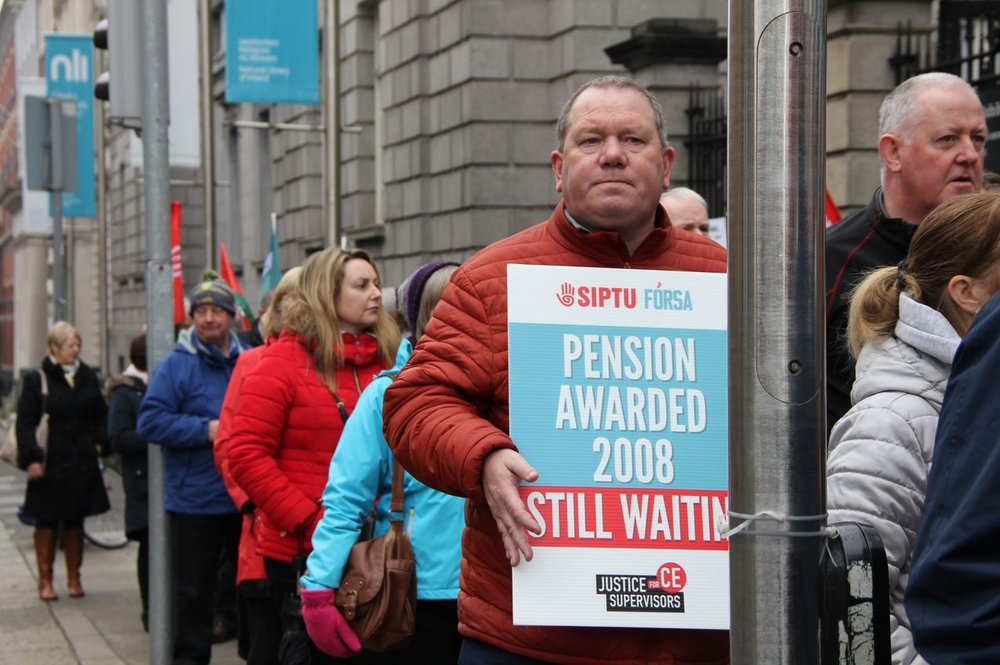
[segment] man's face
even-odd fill
[[[710,236],[710,228],[707,209],[699,201],[679,195],[661,197],[661,203],[668,213],[672,226],[689,231],[700,234],[706,237]]]
[[[982,191],[984,148],[987,130],[982,104],[974,93],[963,88],[946,87],[937,89],[926,89],[920,93],[914,122],[908,137],[903,137],[890,150],[890,160],[886,164],[887,171],[899,176],[901,196],[907,199],[906,205],[917,212],[919,219],[907,219],[912,223],[918,223],[938,204],[963,194]]]
[[[196,334],[204,343],[223,348],[228,341],[233,317],[227,310],[214,305],[207,304],[196,307],[193,313],[193,320]]]
[[[569,114],[567,133],[562,150],[552,152],[551,161],[556,181],[556,190],[562,194],[567,211],[588,230],[618,231],[631,250],[637,247],[653,227],[655,211],[661,193],[668,185],[674,157],[674,150],[662,145],[649,101],[638,90],[614,88],[589,88],[578,96]]]

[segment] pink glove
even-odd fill
[[[302,602],[303,619],[309,636],[318,649],[327,655],[337,658],[350,658],[361,652],[361,643],[334,603],[334,591],[330,589],[312,591],[301,588],[299,592]]]

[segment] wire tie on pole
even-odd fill
[[[780,523],[817,522],[827,518],[827,514],[804,516],[793,516],[770,510],[763,510],[753,514],[745,514],[732,511],[718,517],[716,527],[720,537],[726,539],[739,534],[746,535],[795,538],[802,537],[820,537],[829,539],[837,537],[837,530],[833,527],[827,526],[815,531],[806,531],[748,530],[753,523],[759,521],[771,521]],[[732,526],[732,518],[742,520],[738,525]]]

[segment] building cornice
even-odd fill
[[[720,32],[715,21],[703,19],[652,19],[634,26],[630,39],[608,47],[604,50],[613,63],[622,65],[633,72],[655,64],[668,63],[678,63],[717,64],[727,58],[727,40]]]

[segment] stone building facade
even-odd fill
[[[21,371],[37,365],[46,353],[46,331],[53,321],[52,282],[51,221],[48,217],[46,192],[28,191],[24,186],[22,154],[25,120],[21,115],[19,100],[25,94],[44,95],[44,40],[47,33],[90,34],[98,8],[94,2],[67,3],[38,0],[6,0],[0,11],[0,105],[4,110],[0,130],[3,146],[0,150],[0,294],[0,396],[5,396]],[[100,296],[103,285],[100,278],[103,259],[99,243],[100,233],[97,219],[65,217],[64,221],[66,260],[66,317],[77,326],[84,341],[82,357],[89,364],[101,368],[106,345],[105,319]]]
[[[344,140],[343,234],[355,244],[380,257],[387,282],[396,283],[429,258],[461,259],[488,244],[546,218],[557,199],[549,159],[555,144],[555,119],[564,100],[583,82],[600,74],[629,73],[625,65],[614,63],[606,50],[634,40],[634,29],[656,19],[673,19],[681,27],[695,23],[706,27],[706,41],[725,35],[726,1],[666,2],[639,0],[514,2],[440,0],[428,2],[341,3],[343,113],[345,122],[364,129]],[[707,84],[720,85],[718,66],[725,54],[707,63],[676,56],[669,67],[635,58],[636,74],[656,92],[665,109],[668,129],[684,160],[685,106],[688,88],[696,78]]]
[[[727,0],[319,0],[323,102],[320,106],[225,104],[224,0],[197,0],[200,27],[206,25],[207,54],[199,52],[199,77],[210,78],[211,113],[203,112],[200,127],[212,127],[200,157],[210,153],[213,181],[208,185],[203,161],[172,166],[171,197],[184,203],[184,282],[189,288],[206,266],[217,267],[219,242],[226,244],[249,301],[256,304],[272,211],[277,214],[282,266],[287,269],[330,243],[367,249],[378,259],[386,284],[398,284],[415,266],[432,259],[463,259],[484,246],[546,218],[557,199],[549,159],[555,143],[555,119],[562,103],[580,83],[603,73],[631,74],[651,87],[665,109],[668,131],[679,154],[673,184],[688,184],[689,120],[693,88],[725,95]],[[896,82],[891,64],[900,23],[931,27],[940,0],[828,0],[826,168],[829,192],[845,211],[865,205],[878,183],[877,106]],[[108,233],[104,357],[111,372],[123,367],[129,340],[145,320],[145,238],[142,211],[141,144],[132,132],[103,124],[101,221]],[[103,2],[87,3],[91,25],[106,10]],[[183,38],[188,49],[202,41],[190,33]],[[200,108],[199,96],[184,96],[184,104]],[[0,326],[3,320],[3,285],[0,281]]]
[[[14,264],[15,248],[13,228],[14,212],[20,209],[21,192],[18,171],[18,141],[19,120],[17,110],[17,65],[14,50],[11,46],[14,34],[14,22],[0,10],[0,117],[4,118],[0,129],[0,396],[9,392],[13,381],[14,351]]]

